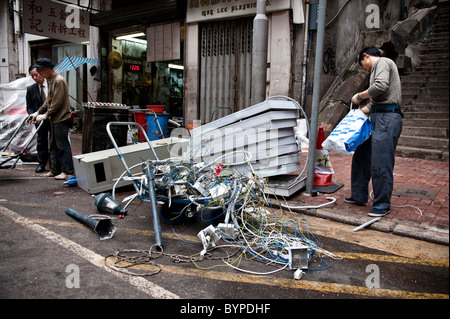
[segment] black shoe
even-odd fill
[[[372,217],[381,217],[387,215],[387,214],[391,212],[390,211],[389,209],[383,210],[374,208],[368,215]]]
[[[45,166],[43,165],[38,165],[35,170],[36,173],[41,173],[45,171]]]
[[[344,202],[351,204],[360,205],[358,206],[363,206],[367,205],[367,202],[363,202],[357,201],[352,198],[346,198],[345,197]]]

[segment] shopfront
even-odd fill
[[[147,27],[141,32],[126,34],[117,33],[112,39],[113,49],[108,52],[104,49],[103,57],[109,68],[105,68],[104,73],[112,72],[113,76],[111,80],[117,88],[121,86],[121,95],[111,91],[115,100],[134,108],[145,108],[149,105],[164,105],[164,111],[175,117],[183,117],[183,73],[184,69],[183,62],[183,40],[182,36],[184,27],[181,22],[176,22]],[[108,85],[103,92],[108,93]],[[170,44],[164,43],[167,40]]]
[[[252,0],[234,1],[188,1],[186,20],[186,58],[185,119],[186,123],[192,123],[197,120],[206,123],[226,115],[243,109],[251,105],[253,20],[256,13],[256,1]],[[301,11],[301,1],[279,0],[267,0],[266,5],[266,10],[269,21],[269,39],[267,65],[266,96],[289,95],[290,91],[292,56],[292,28],[293,16],[291,8],[295,5]]]
[[[164,112],[169,113],[171,117],[183,118],[184,54],[184,25],[186,0],[153,1],[136,1],[132,0],[127,2],[119,1],[112,1],[112,6],[110,10],[91,15],[91,24],[99,28],[100,32],[100,54],[102,62],[101,79],[101,101],[125,104],[136,109],[145,108],[149,105],[164,105]]]
[[[117,7],[105,12],[91,15],[91,24],[100,28],[102,69],[102,81],[101,100],[124,104],[137,108],[144,108],[148,105],[164,105],[164,110],[172,116],[182,118],[184,126],[199,120],[206,123],[250,106],[251,96],[252,44],[253,22],[256,12],[256,0],[218,1],[179,1],[151,1],[126,7]],[[291,90],[292,56],[293,39],[292,32],[292,23],[299,23],[303,15],[301,0],[267,0],[266,5],[267,16],[269,20],[269,40],[267,66],[267,96],[280,95],[289,95]]]

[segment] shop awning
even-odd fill
[[[99,13],[92,13],[90,16],[90,21],[91,25],[101,28],[103,30],[112,30],[137,25],[149,25],[165,21],[185,19],[186,13],[186,0],[149,0],[136,5],[133,5]]]
[[[80,57],[73,57],[75,56],[68,57],[66,56],[63,60],[58,63],[54,68],[55,72],[60,73],[76,68],[81,65],[86,63],[95,64],[99,63],[99,59],[86,58]]]

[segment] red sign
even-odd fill
[[[48,0],[24,0],[23,19],[24,31],[27,33],[78,43],[89,42],[89,13],[74,5],[66,5]]]
[[[124,64],[125,70],[125,71],[132,72],[138,72],[142,71],[142,65],[140,64],[132,64],[126,63]]]

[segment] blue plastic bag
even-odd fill
[[[332,132],[322,144],[323,148],[328,150],[347,155],[352,154],[357,147],[363,143],[366,139],[370,137],[373,127],[368,116],[366,115],[359,109],[351,109],[350,111],[335,128]]]

